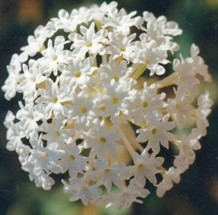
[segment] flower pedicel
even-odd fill
[[[9,75],[2,89],[5,93],[5,97],[8,101],[18,93],[23,94],[23,99],[19,103],[19,110],[15,115],[9,110],[4,123],[7,129],[7,149],[17,153],[23,170],[29,172],[30,180],[34,181],[37,187],[41,187],[46,190],[51,189],[55,182],[55,174],[62,174],[63,178],[64,192],[70,196],[70,201],[80,200],[85,204],[104,204],[118,208],[129,206],[134,202],[139,202],[148,195],[147,182],[153,184],[159,197],[163,196],[165,192],[172,188],[173,184],[180,182],[180,176],[195,160],[195,150],[200,149],[199,139],[205,135],[208,124],[207,117],[210,112],[211,101],[207,92],[202,94],[200,90],[201,83],[211,81],[207,68],[199,54],[199,48],[193,44],[190,49],[190,57],[175,59],[174,53],[179,50],[179,45],[173,41],[174,36],[181,35],[182,31],[175,22],[169,21],[163,16],[156,18],[152,13],[144,12],[142,16],[137,16],[135,12],[127,13],[124,9],[118,10],[116,1],[109,4],[95,5],[89,8],[82,7],[71,11],[60,10],[57,18],[53,18],[44,26],[37,27],[33,35],[28,37],[28,45],[21,48],[21,53],[13,55],[7,68]],[[122,153],[126,154],[127,159],[122,159]]]

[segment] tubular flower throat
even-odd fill
[[[202,136],[206,135],[207,119],[212,103],[207,92],[202,93],[201,83],[211,81],[207,66],[199,55],[199,48],[193,44],[190,49],[190,57],[175,59],[174,53],[179,50],[179,45],[173,41],[174,37],[183,34],[176,22],[169,21],[163,16],[156,18],[151,12],[144,12],[142,16],[138,16],[135,12],[127,13],[124,9],[118,10],[116,2],[104,3],[99,6],[95,5],[89,8],[82,7],[71,11],[60,10],[57,17],[53,18],[44,26],[37,27],[33,35],[28,37],[28,45],[21,48],[21,53],[13,55],[7,68],[9,75],[2,88],[5,93],[5,97],[8,101],[18,93],[22,95],[22,100],[18,102],[19,108],[16,114],[8,112],[4,123],[7,129],[7,149],[17,153],[23,170],[28,172],[30,180],[35,182],[36,186],[48,190],[55,184],[54,174],[62,174],[62,181],[65,193],[69,195],[70,201],[80,200],[86,205],[90,203],[96,205],[103,204],[119,208],[130,205],[134,202],[140,202],[150,193],[146,186],[148,181],[153,184],[159,197],[172,188],[173,184],[180,182],[180,176],[195,161],[195,151],[201,148],[199,141]]]

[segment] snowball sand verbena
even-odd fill
[[[71,11],[60,10],[57,17],[52,19],[44,26],[37,27],[33,35],[28,37],[28,45],[21,48],[21,53],[13,55],[7,68],[9,75],[2,88],[8,101],[18,93],[22,95],[17,113],[8,112],[4,123],[7,129],[7,149],[17,153],[23,170],[28,172],[30,180],[34,181],[37,187],[41,187],[46,190],[51,189],[56,180],[62,178],[64,192],[68,194],[71,201],[81,200],[86,206],[89,202],[96,205],[103,204],[119,208],[130,205],[134,202],[141,202],[150,192],[147,186],[148,182],[156,188],[157,195],[161,197],[176,183],[180,182],[180,175],[195,161],[195,150],[200,149],[199,139],[205,135],[208,124],[207,117],[210,112],[211,101],[207,92],[202,92],[201,87],[202,83],[211,81],[207,66],[199,55],[199,48],[193,44],[190,48],[190,56],[186,58],[181,55],[177,60],[174,54],[179,51],[179,45],[174,41],[174,37],[183,34],[176,22],[169,21],[163,16],[156,18],[152,13],[144,12],[141,17],[135,12],[127,13],[124,9],[118,10],[116,1],[109,4],[104,3],[99,6],[94,5],[89,8],[82,7]],[[129,159],[121,158],[124,152]]]

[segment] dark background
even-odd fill
[[[181,183],[177,185],[161,199],[154,194],[145,199],[143,205],[135,204],[130,208],[118,211],[113,209],[108,209],[93,207],[84,207],[79,203],[69,203],[66,196],[62,193],[62,187],[57,186],[48,192],[35,187],[34,183],[30,182],[28,178],[28,174],[21,170],[16,154],[5,150],[6,140],[6,131],[3,125],[4,118],[8,109],[16,111],[18,104],[14,101],[8,102],[4,99],[3,92],[0,90],[0,215],[113,215],[203,215],[218,215],[218,108],[217,106],[218,96],[218,0],[121,0],[119,3],[119,8],[124,8],[129,12],[135,10],[140,14],[146,10],[153,12],[156,16],[165,15],[168,19],[178,22],[183,31],[183,35],[177,40],[181,46],[181,50],[184,56],[188,55],[190,46],[193,42],[199,46],[201,50],[201,55],[209,66],[214,82],[207,86],[214,101],[213,110],[209,118],[210,126],[208,129],[208,135],[202,139],[202,149],[198,151],[196,161],[182,177]],[[46,22],[52,17],[56,16],[59,9],[63,8],[70,11],[73,8],[77,8],[81,5],[88,6],[94,3],[101,3],[104,1],[96,0],[0,0],[0,86],[2,86],[7,76],[6,66],[9,62],[10,58],[13,53],[19,53],[20,47],[26,45],[26,37],[32,33],[38,24],[46,24]]]

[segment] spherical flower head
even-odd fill
[[[211,78],[203,59],[199,55],[199,48],[193,44],[190,49],[190,57],[175,59],[174,53],[179,50],[179,45],[174,41],[174,37],[183,33],[176,22],[168,21],[165,16],[155,17],[151,12],[144,12],[142,16],[138,16],[136,12],[127,13],[124,9],[118,10],[116,1],[86,8],[75,9],[69,13],[63,9],[59,11],[58,17],[53,18],[44,26],[39,26],[32,35],[28,37],[28,45],[21,48],[21,53],[13,55],[7,68],[9,75],[2,89],[7,100],[13,99],[17,93],[22,94],[22,99],[19,103],[19,109],[17,113],[8,112],[4,123],[7,129],[7,149],[17,153],[23,170],[29,172],[30,180],[34,181],[37,186],[49,191],[55,183],[54,174],[59,174],[64,187],[64,192],[68,194],[70,201],[81,200],[83,204],[103,204],[120,208],[130,205],[134,202],[141,202],[150,192],[146,186],[147,180],[156,188],[158,196],[163,196],[165,192],[172,188],[173,184],[180,182],[180,175],[194,162],[196,150],[200,148],[199,139],[206,134],[207,120],[212,103],[207,92],[202,94],[201,86],[202,82],[210,82]],[[166,72],[166,64],[172,65],[171,70]],[[168,159],[167,155],[172,155],[172,159]],[[168,149],[168,153],[162,153]]]

